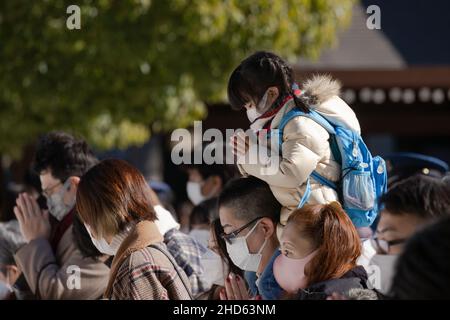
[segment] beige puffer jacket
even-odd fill
[[[281,226],[284,226],[291,212],[296,209],[305,191],[307,179],[314,170],[331,181],[338,181],[340,173],[340,165],[334,161],[329,144],[329,135],[327,131],[314,121],[306,117],[299,116],[294,118],[287,123],[283,133],[282,156],[279,162],[279,167],[273,175],[262,174],[264,163],[250,164],[239,164],[238,167],[243,175],[251,175],[266,181],[270,186],[275,197],[283,206],[280,219]],[[310,96],[316,102],[312,108],[332,122],[352,129],[360,133],[359,123],[354,112],[339,96],[340,84],[336,81],[327,76],[316,76],[304,83],[302,89],[303,93]],[[310,180],[311,192],[308,204],[323,204],[338,200],[337,193],[332,189],[317,182],[312,177]],[[271,122],[271,129],[276,129],[284,115],[296,105],[291,99],[276,115]],[[278,236],[281,230],[278,227]]]

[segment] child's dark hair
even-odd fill
[[[257,103],[263,96],[269,87],[276,86],[280,93],[278,98],[274,105],[278,105],[286,95],[291,95],[294,99],[296,106],[301,110],[305,112],[310,112],[307,106],[294,92],[293,86],[295,82],[292,68],[280,57],[272,53],[264,51],[259,51],[246,58],[240,64],[231,74],[228,84],[228,98],[232,108],[236,110],[242,109],[251,99]]]
[[[262,180],[251,176],[248,177],[242,177],[229,181],[220,194],[218,202],[219,210],[222,207],[232,208],[236,217],[237,218],[244,221],[250,221],[262,216],[270,218],[275,223],[279,221],[281,206],[280,204],[274,196],[268,184]]]

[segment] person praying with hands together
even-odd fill
[[[91,167],[96,164],[97,160],[85,142],[70,135],[62,132],[52,132],[43,136],[37,145],[34,163],[34,170],[39,174],[43,193],[47,200],[48,211],[40,208],[36,199],[25,193],[19,195],[14,212],[18,220],[21,232],[26,242],[15,252],[14,259],[23,276],[16,282],[22,291],[30,290],[36,299],[97,299],[101,297],[108,281],[109,269],[104,263],[108,256],[101,256],[100,258],[84,257],[75,243],[73,232],[73,221],[77,218],[75,209],[76,195],[81,176]],[[72,281],[74,276],[78,276],[77,281]]]

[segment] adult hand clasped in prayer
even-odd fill
[[[49,216],[48,211],[42,211],[39,206],[36,200],[27,194],[23,193],[18,196],[16,201],[16,205],[14,208],[14,212],[19,223],[20,229],[26,241],[29,242],[35,239],[40,238],[48,239],[50,236],[51,228],[49,220]]]

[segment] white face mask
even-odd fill
[[[268,97],[268,91],[266,91],[262,98],[256,107],[248,108],[246,111],[247,116],[250,122],[252,123],[266,112],[268,108],[266,108],[267,101]]]
[[[47,198],[47,206],[50,214],[55,217],[59,222],[71,211],[75,204],[75,197],[70,204],[64,204],[64,196],[70,187],[70,180],[66,179],[61,190],[53,194]]]
[[[249,232],[246,236],[241,237],[237,237],[231,240],[232,243],[230,244],[226,242],[227,251],[233,263],[238,267],[243,270],[248,271],[257,272],[259,266],[262,258],[262,254],[261,253],[267,243],[267,239],[264,240],[264,242],[258,252],[259,253],[250,253],[246,240],[255,229],[259,223],[259,220],[255,225]]]
[[[255,107],[254,107],[247,109],[246,113],[249,120],[252,124],[257,118],[259,118],[262,114],[257,111]]]
[[[202,184],[200,182],[196,182],[188,181],[187,184],[187,189],[186,189],[188,197],[193,204],[197,205],[208,198],[206,197],[202,194],[201,189]]]
[[[97,249],[97,250],[103,254],[114,256],[119,248],[123,240],[126,238],[130,231],[132,226],[131,224],[127,225],[123,231],[122,231],[118,234],[114,236],[110,244],[103,238],[97,239],[93,237],[88,225],[85,224],[86,229],[92,241],[92,242]]]
[[[229,272],[229,268],[228,267],[218,254],[213,251],[208,249],[206,253],[201,257],[201,263],[203,268],[203,272],[201,275],[207,284],[209,288],[214,285],[224,286],[224,281],[227,276]]]

